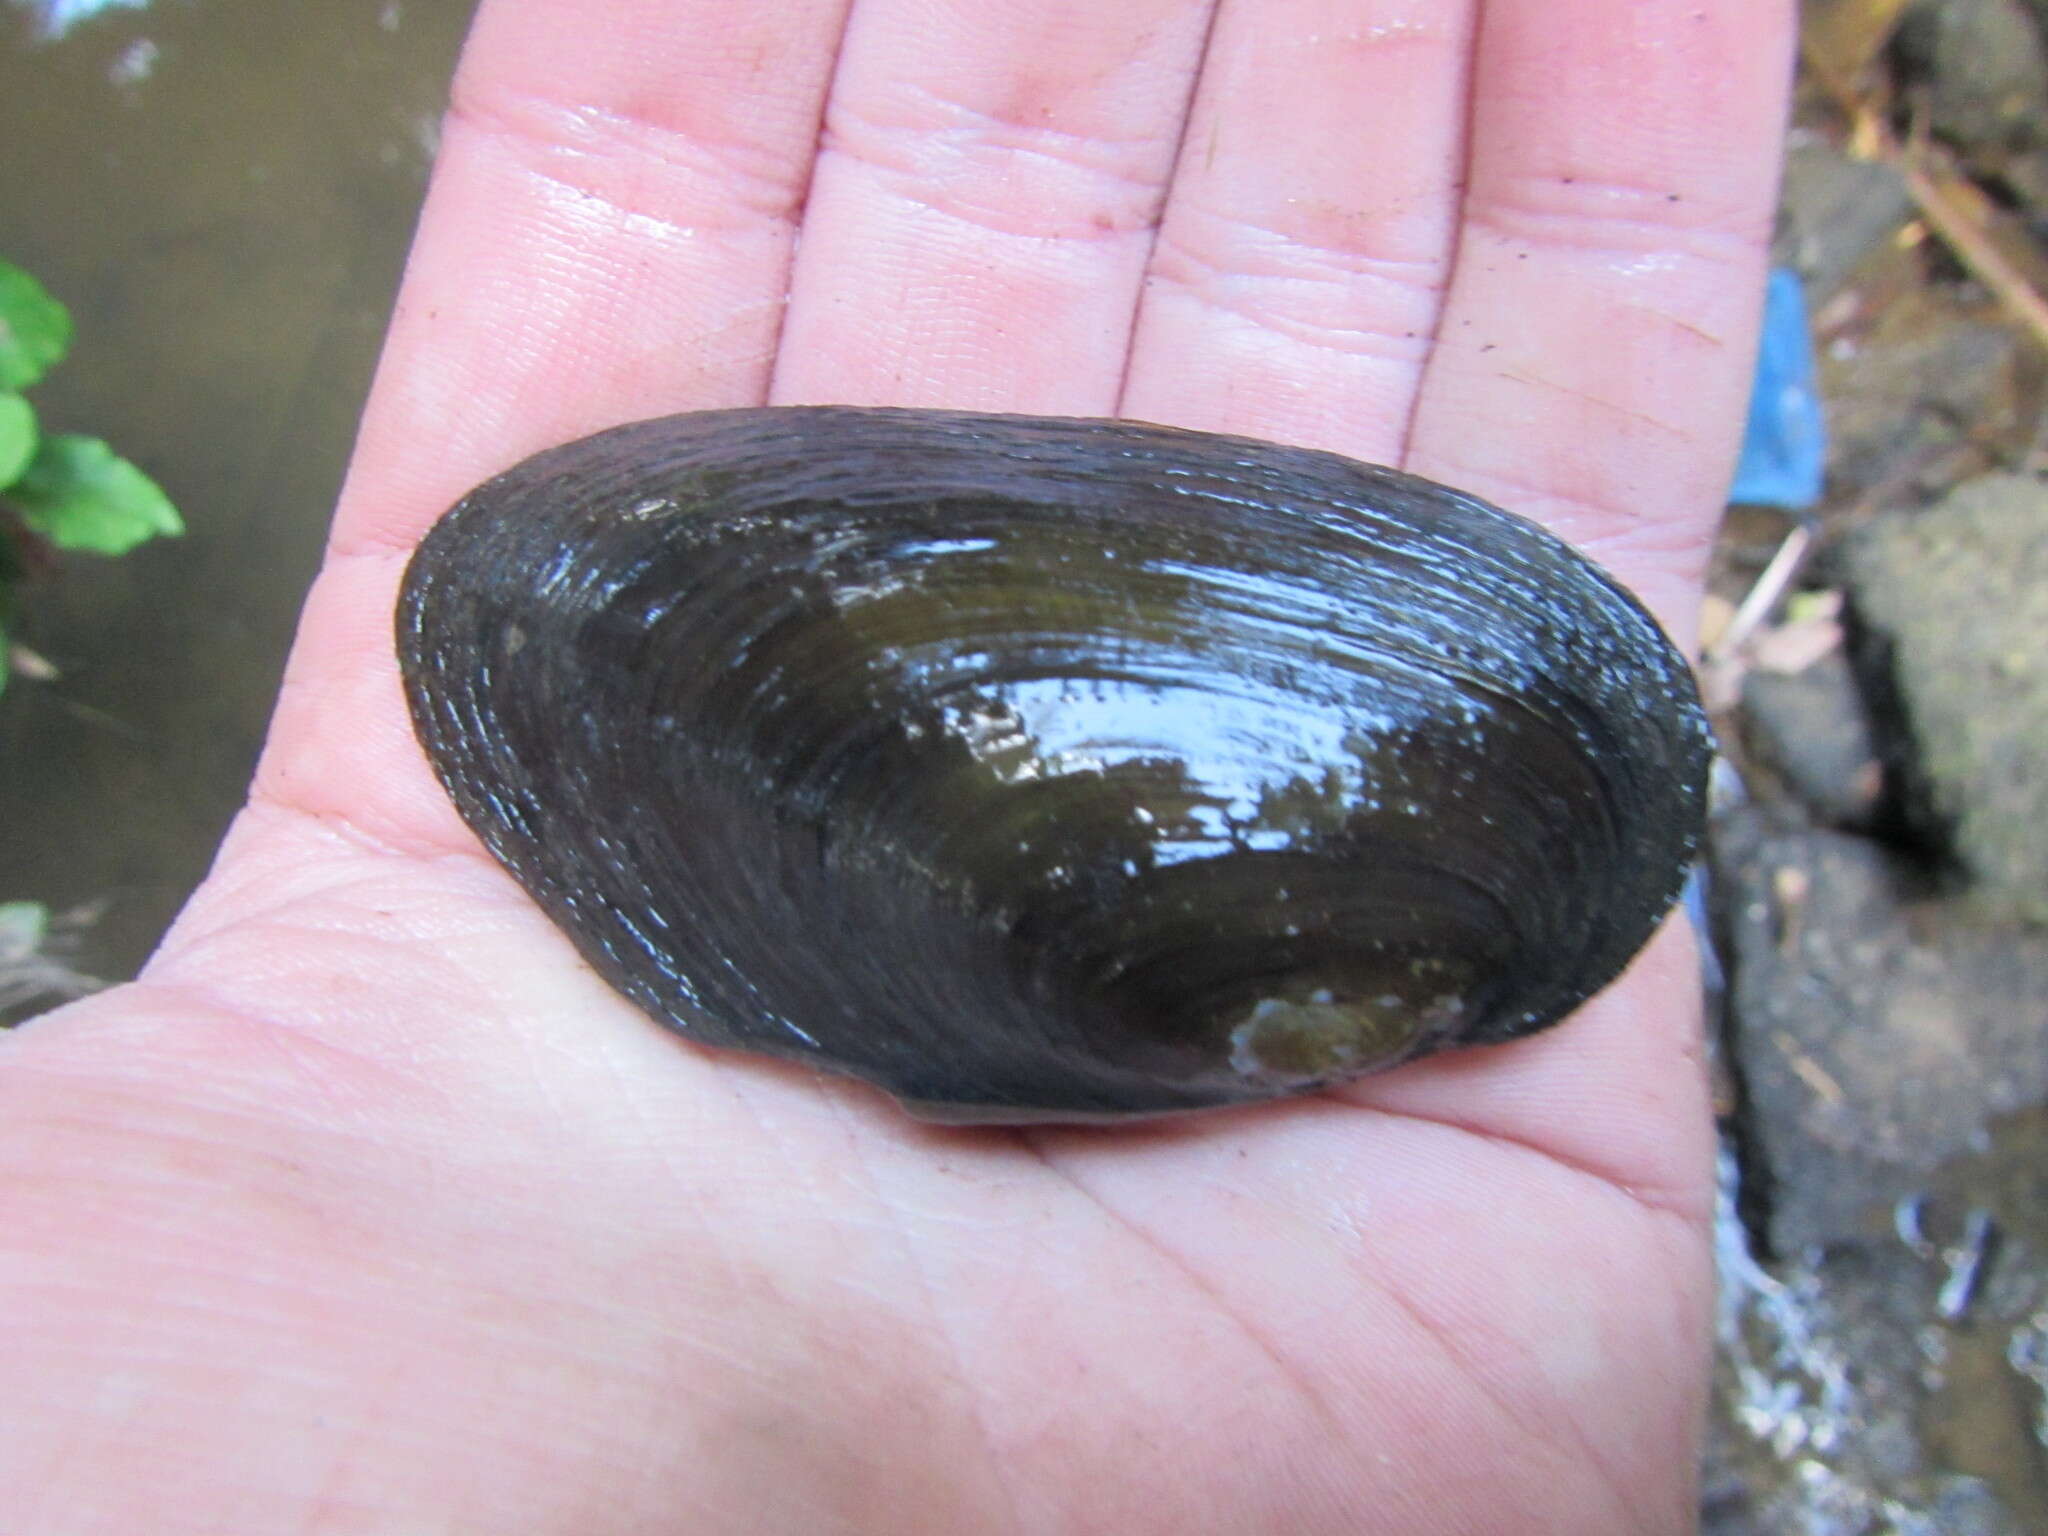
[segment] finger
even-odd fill
[[[947,406],[1103,415],[1114,407],[1141,275],[1202,49],[1208,11],[1202,0],[966,0],[866,0],[851,21],[809,202],[773,396],[778,403],[829,401]]]
[[[774,6],[736,6],[716,0],[610,0],[601,6],[561,0],[493,0],[482,7],[458,71],[437,164],[336,531],[337,548],[410,543],[427,520],[477,479],[546,442],[664,410],[759,402],[765,394],[795,233],[846,0],[794,0]]]
[[[1750,373],[1789,71],[1791,8],[1781,0],[1596,0],[1564,8],[1547,0],[1497,0],[1487,8],[1477,47],[1469,182],[1462,237],[1441,327],[1419,399],[1406,465],[1538,518],[1608,562],[1678,629],[1689,630],[1707,543],[1726,488]]]
[[[1146,284],[1122,414],[1209,429],[1237,431],[1386,460],[1398,452],[1450,266],[1461,155],[1472,0],[1272,0],[1223,5]]]
[[[534,449],[625,418],[765,399],[794,238],[846,0],[794,0],[778,6],[735,6],[716,0],[494,0],[484,6],[463,57],[434,178],[321,578],[302,621],[258,780],[257,797],[352,824],[384,842],[471,846],[424,773],[400,704],[389,617],[404,556],[423,528],[468,487]]]

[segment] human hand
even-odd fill
[[[1433,1060],[1313,1098],[1115,1130],[933,1130],[858,1085],[680,1043],[605,990],[456,820],[411,738],[392,660],[391,604],[411,543],[463,489],[535,449],[614,422],[688,408],[829,400],[1134,417],[1305,443],[1414,469],[1543,520],[1602,559],[1684,637],[1743,413],[1793,18],[1778,0],[1389,0],[1122,0],[862,0],[842,32],[843,0],[488,0],[477,22],[390,342],[254,791],[209,877],[140,981],[50,1016],[0,1045],[0,1316],[7,1317],[0,1526],[20,1533],[466,1531],[1644,1532],[1688,1530],[1705,1339],[1710,1152],[1691,949],[1678,925],[1568,1026],[1510,1046]]]

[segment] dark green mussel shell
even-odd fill
[[[1195,1109],[1311,1090],[1446,1047],[1503,1041],[1552,1023],[1614,978],[1653,932],[1687,876],[1701,821],[1709,738],[1687,664],[1634,599],[1600,569],[1536,526],[1443,486],[1321,452],[1128,422],[849,408],[757,408],[682,415],[622,427],[538,455],[465,497],[425,538],[405,577],[397,633],[419,739],[462,816],[596,969],[650,1015],[697,1041],[783,1057],[878,1083],[921,1115],[954,1121],[1091,1119]]]

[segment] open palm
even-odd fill
[[[684,1045],[611,996],[487,857],[444,801],[407,729],[390,642],[393,595],[411,543],[455,495],[533,449],[628,418],[730,404],[845,401],[1132,417],[1303,443],[1408,467],[1539,518],[1602,558],[1684,636],[1744,399],[1791,23],[1781,0],[491,0],[478,18],[392,336],[249,809],[144,979],[28,1026],[0,1047],[0,1529],[18,1533],[1317,1532],[1636,1532],[1686,1529],[1704,1345],[1707,1129],[1689,946],[1677,928],[1567,1027],[1515,1045],[1421,1064],[1328,1096],[1117,1130],[935,1131],[859,1086]]]

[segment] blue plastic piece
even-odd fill
[[[1782,267],[1771,272],[1766,291],[1761,340],[1746,428],[1737,470],[1727,499],[1731,502],[1802,510],[1815,504],[1822,496],[1825,462],[1825,431],[1802,281],[1796,272]]]

